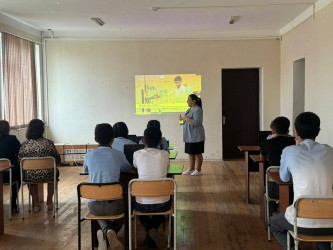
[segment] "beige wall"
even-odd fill
[[[75,143],[94,142],[94,127],[96,123],[107,122],[113,124],[119,121],[127,122],[131,134],[142,135],[148,119],[160,119],[163,135],[175,145],[179,153],[179,159],[187,159],[183,152],[182,130],[177,121],[178,114],[174,114],[143,116],[135,116],[135,109],[134,76],[145,74],[163,74],[194,73],[202,75],[202,96],[204,112],[204,125],[206,132],[206,147],[204,157],[208,159],[222,159],[221,76],[221,68],[236,68],[259,67],[263,69],[264,112],[263,116],[265,129],[269,128],[270,121],[280,113],[279,79],[280,75],[280,45],[278,40],[209,41],[71,41],[47,40],[47,49],[48,94],[49,112],[49,137],[56,142],[66,142]]]
[[[333,134],[331,129],[333,128],[333,100],[332,96],[333,92],[333,31],[332,27],[333,21],[333,3],[316,13],[315,20],[310,19],[282,37],[281,50],[281,114],[292,118],[293,88],[293,62],[301,58],[305,58],[305,110],[317,113],[321,119],[321,131],[317,141],[333,146]]]

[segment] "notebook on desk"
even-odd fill
[[[169,153],[169,159],[176,159],[176,157],[178,153],[179,152],[173,151]]]
[[[168,166],[168,175],[182,174],[184,166],[183,164],[172,164]]]

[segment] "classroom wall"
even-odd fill
[[[293,112],[292,106],[293,100],[293,91],[298,91],[293,89],[293,62],[305,57],[305,110],[314,112],[318,114],[321,120],[321,130],[317,140],[322,143],[325,143],[333,146],[333,135],[332,131],[333,123],[333,100],[332,96],[333,90],[333,33],[332,25],[333,21],[333,3],[316,13],[315,20],[309,19],[305,22],[282,37],[281,48],[281,114],[291,117]]]
[[[280,114],[280,58],[280,41],[273,39],[268,40],[209,41],[82,41],[48,40],[46,44],[47,58],[49,121],[49,137],[56,142],[83,143],[94,141],[94,128],[96,123],[107,122],[113,124],[119,121],[123,121],[127,123],[131,134],[142,135],[148,119],[160,119],[162,134],[175,145],[179,154],[177,159],[187,159],[182,140],[182,128],[178,123],[177,118],[179,114],[173,114],[142,116],[135,115],[135,101],[134,76],[145,74],[164,74],[193,73],[202,75],[202,95],[204,114],[204,125],[206,132],[206,145],[204,159],[222,160],[221,68],[236,68],[261,67],[263,71],[263,78],[264,108],[263,117],[264,129],[269,129],[269,124],[272,119]],[[240,112],[247,111],[245,106]]]

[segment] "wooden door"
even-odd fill
[[[222,135],[223,155],[223,159],[243,158],[242,153],[238,150],[238,146],[243,145],[258,145],[259,117],[259,68],[250,68],[248,69],[222,69]]]

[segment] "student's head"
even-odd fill
[[[320,129],[320,119],[315,113],[309,112],[304,112],[299,114],[296,118],[294,123],[297,135],[301,137],[301,139],[314,139],[318,136]]]
[[[149,148],[157,148],[157,147],[161,142],[162,134],[159,128],[157,127],[147,127],[144,132],[144,141],[145,145]]]
[[[107,123],[103,123],[101,124],[97,124],[95,128],[95,141],[101,145],[110,145],[112,142],[114,138],[114,134],[113,129],[111,125]]]
[[[28,140],[33,139],[31,140],[36,140],[42,138],[43,138],[44,128],[44,122],[41,120],[38,119],[34,119],[29,122],[28,127],[26,133],[26,137]]]
[[[174,79],[175,85],[176,83],[177,88],[179,88],[182,82],[182,80],[181,76],[176,76]]]
[[[152,127],[158,127],[156,128],[160,129],[160,122],[157,120],[150,120],[147,124],[147,128]]]
[[[118,122],[113,125],[114,137],[117,138],[119,137],[128,138],[128,131],[129,133],[127,126],[124,122]]]
[[[0,138],[4,137],[9,135],[10,129],[10,127],[8,121],[4,120],[0,120]]]
[[[290,133],[289,132],[289,130],[290,122],[288,118],[284,117],[281,116],[276,118],[271,122],[270,127],[273,131],[274,132],[278,135],[282,135]]]
[[[190,94],[192,95],[189,95],[187,102],[190,107],[193,105],[191,104],[194,104],[200,107],[201,108],[202,108],[202,104],[201,97],[200,99],[197,95],[193,94]]]

